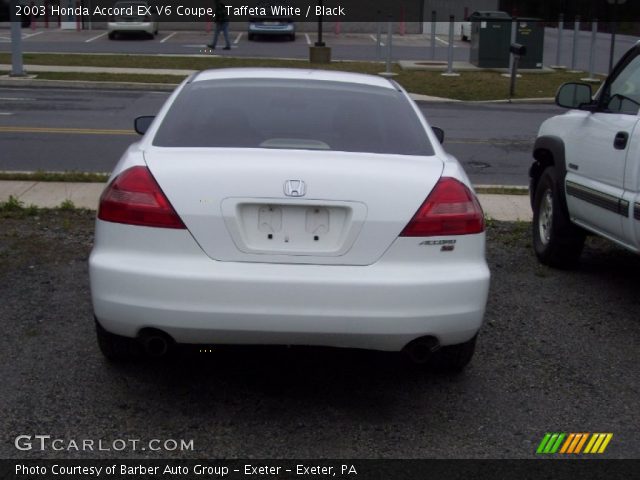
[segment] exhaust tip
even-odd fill
[[[175,343],[169,335],[159,330],[148,329],[141,332],[139,336],[139,340],[145,352],[149,357],[156,358],[160,358],[166,356],[170,351]]]
[[[424,337],[421,337],[410,342],[403,349],[403,353],[414,363],[420,365],[426,364],[429,360],[434,352],[436,352],[440,347],[438,340],[433,337],[428,336]]]

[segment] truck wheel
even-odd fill
[[[561,197],[563,193],[560,189],[555,168],[547,167],[542,174],[535,192],[533,206],[533,220],[532,227],[534,251],[540,262],[551,267],[562,268],[570,268],[577,264],[583,248],[585,237],[585,232],[571,222],[561,203]]]

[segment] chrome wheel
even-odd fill
[[[544,245],[548,244],[551,238],[551,233],[553,218],[553,199],[551,190],[546,190],[540,204],[540,209],[538,221],[539,235],[541,241]]]

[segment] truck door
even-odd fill
[[[597,112],[586,112],[580,123],[565,140],[567,174],[565,182],[568,208],[574,221],[622,243],[629,244],[629,239],[623,227],[631,214],[630,202],[625,199],[625,169],[631,140],[640,134],[638,126],[640,105],[640,50],[634,49],[621,60],[599,94]]]

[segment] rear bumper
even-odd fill
[[[269,35],[290,35],[295,33],[295,26],[291,24],[281,25],[266,25],[250,24],[248,30],[250,34]]]
[[[284,344],[315,345],[397,351],[419,336],[435,336],[442,345],[461,343],[473,337],[481,327],[489,287],[489,271],[482,254],[472,261],[448,262],[429,264],[393,260],[394,252],[387,252],[384,258],[392,258],[367,266],[351,266],[222,262],[212,260],[204,254],[186,231],[162,232],[167,244],[149,244],[143,253],[118,247],[117,231],[149,230],[110,224],[107,228],[114,241],[97,242],[89,261],[93,305],[96,318],[107,331],[132,338],[144,327],[158,328],[168,333],[179,343],[218,344]],[[402,250],[411,239],[400,239],[390,250]],[[167,245],[180,253],[167,254]],[[477,239],[484,249],[484,235]],[[96,238],[106,237],[102,232]]]
[[[155,22],[108,22],[108,32],[144,32],[150,34],[154,34],[157,28]]]

